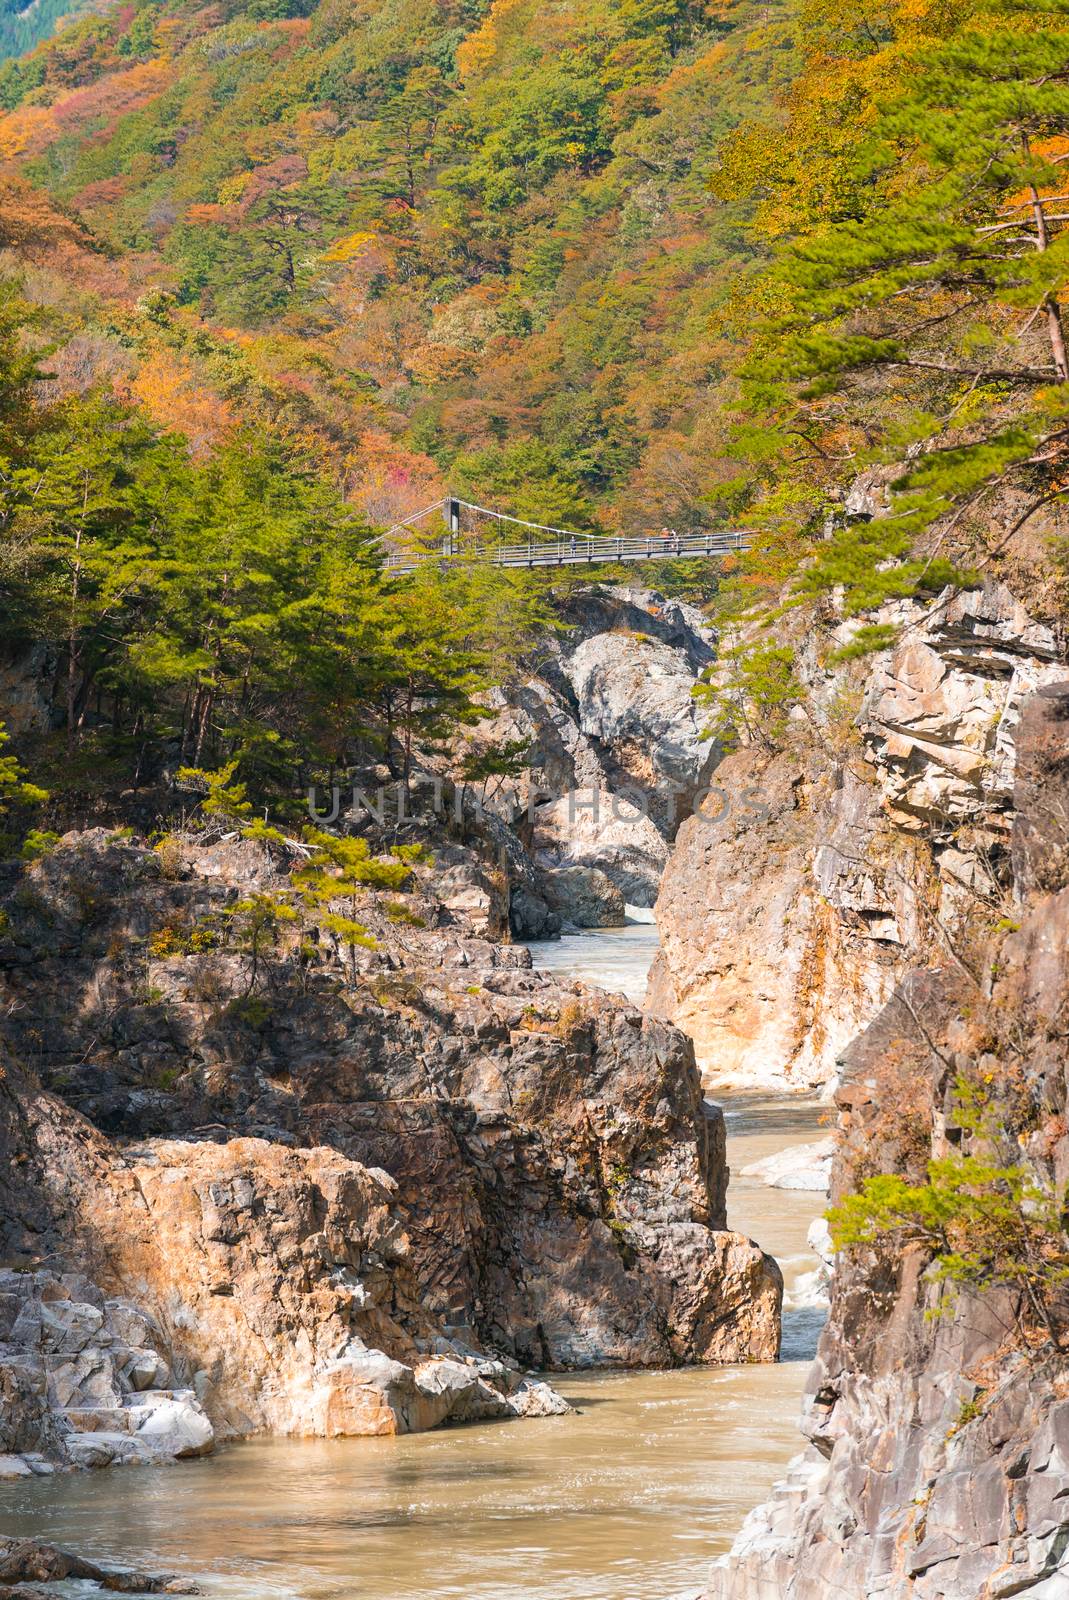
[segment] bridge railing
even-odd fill
[[[409,572],[429,561],[484,561],[494,565],[511,567],[583,564],[661,560],[681,556],[715,556],[748,549],[750,535],[744,530],[710,530],[699,534],[615,537],[600,535],[572,535],[547,541],[522,541],[506,544],[486,544],[464,540],[454,533],[444,536],[439,547],[395,552],[386,556],[384,563],[387,570],[399,573]]]

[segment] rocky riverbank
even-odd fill
[[[876,1016],[908,969],[945,954],[943,930],[967,915],[975,897],[991,893],[1007,848],[1014,809],[1015,731],[1027,695],[1066,676],[1063,647],[1052,626],[1035,619],[1004,585],[991,582],[982,589],[946,595],[932,607],[895,602],[876,619],[902,628],[899,644],[866,667],[826,664],[857,626],[828,614],[820,625],[793,623],[804,706],[796,707],[792,736],[775,752],[755,742],[726,757],[714,773],[719,792],[682,825],[656,908],[662,949],[650,977],[649,1008],[674,1020],[694,1041],[699,1064],[719,1083],[805,1088],[832,1084],[841,1050]]]
[[[1018,1594],[1056,1600],[1069,1588],[1064,1507],[1069,1493],[1069,1412],[1061,1222],[1043,1232],[1041,1195],[1062,1195],[1067,1174],[1065,1017],[1069,1011],[1069,688],[1053,635],[1028,619],[1003,590],[963,595],[876,669],[863,704],[868,807],[850,805],[859,778],[842,776],[813,808],[797,804],[797,856],[786,855],[784,895],[768,897],[799,972],[812,946],[818,880],[829,892],[819,911],[828,927],[795,1060],[817,1061],[815,1022],[821,1020],[830,1052],[834,1017],[820,999],[847,954],[878,933],[882,982],[896,981],[882,1006],[876,988],[855,984],[852,1002],[872,1020],[839,1054],[833,1198],[843,1201],[879,1173],[919,1186],[962,1176],[965,1197],[988,1193],[990,1162],[1002,1169],[998,1218],[985,1236],[980,1212],[945,1196],[943,1252],[959,1252],[945,1272],[931,1266],[938,1244],[919,1224],[874,1235],[836,1260],[831,1311],[807,1387],[802,1426],[808,1445],[768,1502],[753,1510],[731,1553],[712,1568],[706,1600],[814,1600],[830,1591],[863,1600],[987,1600]],[[832,823],[805,875],[805,839],[815,846],[813,815]],[[852,843],[844,842],[844,806],[856,820]],[[725,984],[724,969],[709,965],[702,981]],[[1034,1197],[1015,1210],[1015,1183]],[[790,806],[769,824],[773,838]],[[901,838],[897,853],[876,845]]]
[[[621,1002],[531,973],[525,950],[481,939],[434,894],[435,867],[422,868],[405,896],[369,891],[359,912],[376,940],[354,981],[347,956],[326,935],[265,941],[256,959],[225,935],[228,909],[280,891],[288,870],[285,849],[250,841],[168,837],[156,845],[94,829],[66,836],[46,857],[7,876],[0,947],[5,1273],[0,1290],[0,1376],[6,1397],[0,1446],[8,1473],[195,1454],[222,1439],[264,1430],[329,1435],[405,1431],[473,1417],[541,1413],[559,1404],[529,1368],[773,1359],[778,1345],[779,1272],[755,1245],[725,1229],[723,1119],[706,1103],[687,1039]]]
[[[135,1568],[102,1567],[55,1546],[31,1539],[12,1539],[0,1537],[0,1600],[46,1600],[57,1592],[51,1586],[56,1582],[76,1580],[93,1585],[95,1590],[143,1595],[154,1594],[174,1594],[195,1595],[201,1592],[196,1586],[171,1575],[157,1575]],[[37,1585],[48,1584],[48,1590]]]
[[[819,1112],[794,1100],[759,1104],[749,1099],[726,1103],[730,1223],[774,1252],[784,1273],[784,1350],[781,1362],[555,1373],[550,1381],[573,1409],[537,1421],[440,1429],[382,1440],[256,1437],[173,1467],[29,1477],[0,1486],[0,1534],[40,1535],[103,1566],[135,1565],[178,1574],[225,1600],[322,1600],[363,1585],[379,1600],[449,1600],[459,1594],[485,1600],[560,1600],[694,1592],[706,1549],[724,1550],[749,1507],[764,1497],[796,1446],[796,1415],[820,1316],[807,1280],[814,1260],[804,1244],[809,1218],[823,1206],[820,1195],[782,1192],[737,1176],[739,1169],[774,1148],[811,1141]],[[426,1564],[426,1531],[437,1530],[434,1561]],[[615,943],[611,934],[583,936],[592,946]]]

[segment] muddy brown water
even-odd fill
[[[729,1188],[729,1221],[778,1256],[785,1274],[784,1358],[779,1364],[658,1372],[573,1374],[552,1379],[577,1409],[566,1417],[471,1426],[394,1439],[331,1441],[256,1441],[224,1448],[208,1459],[156,1469],[116,1469],[0,1484],[0,1533],[44,1536],[99,1560],[134,1563],[194,1577],[206,1594],[240,1600],[654,1600],[697,1592],[710,1558],[726,1549],[739,1525],[800,1447],[797,1419],[800,1394],[823,1312],[806,1230],[824,1203],[820,1194],[775,1190],[736,1175]],[[818,1136],[818,1106],[751,1096],[724,1100],[732,1168]],[[554,956],[577,975],[608,988],[640,990],[655,946],[655,929],[579,936]],[[72,1597],[91,1591],[69,1583],[55,1591]]]

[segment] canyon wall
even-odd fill
[[[651,976],[648,1005],[689,1032],[707,1082],[740,1085],[766,1084],[805,1089],[831,1083],[841,1049],[876,1015],[906,971],[943,949],[944,932],[976,895],[993,886],[1008,848],[1015,755],[1014,733],[1023,701],[1036,687],[1065,677],[1061,645],[1051,628],[1034,620],[1002,584],[945,596],[928,608],[904,602],[885,607],[878,620],[901,628],[899,645],[868,663],[828,664],[831,653],[848,642],[853,628],[828,615],[796,640],[806,698],[781,749],[751,744],[727,757],[714,772],[716,790],[681,828],[656,909],[663,944]]]
[[[841,1201],[878,1173],[925,1185],[929,1159],[996,1161],[1053,1196],[1064,1195],[1069,1169],[1065,1027],[1069,1009],[1069,685],[1064,668],[1045,665],[1053,641],[991,593],[964,597],[944,624],[941,649],[909,646],[878,667],[869,694],[869,748],[880,762],[885,816],[932,852],[929,904],[944,907],[946,939],[904,975],[855,1040],[840,1051],[833,1199]],[[933,1269],[929,1236],[908,1229],[841,1252],[836,1262],[830,1315],[807,1386],[801,1427],[808,1445],[710,1574],[705,1600],[813,1600],[831,1593],[858,1600],[988,1600],[1015,1595],[1057,1600],[1069,1592],[1069,1359],[1065,1349],[1064,1217],[1045,1234],[1032,1200],[1017,1213],[1010,1207],[987,1239],[948,1219],[956,1250],[977,1253],[973,1275],[959,1283]],[[1025,1229],[1012,1261],[996,1265],[1011,1228]],[[986,1109],[981,1119],[962,1097],[962,1080],[973,1084]],[[1004,671],[977,674],[976,666],[1002,660]],[[974,714],[986,694],[988,715]]]
[[[70,834],[38,862],[8,869],[0,890],[0,1041],[6,1053],[4,1264],[0,1285],[0,1381],[8,1398],[1,1446],[9,1472],[196,1453],[221,1437],[268,1431],[326,1434],[391,1432],[480,1416],[537,1414],[560,1404],[529,1369],[775,1358],[781,1285],[776,1264],[725,1225],[724,1121],[705,1101],[685,1036],[621,1002],[531,972],[526,950],[484,939],[434,895],[438,866],[424,866],[398,917],[398,894],[370,890],[359,907],[376,945],[359,951],[359,973],[327,934],[264,943],[258,963],[222,935],[229,909],[277,892],[286,880],[285,850],[249,841],[166,837],[158,846],[100,829]]]

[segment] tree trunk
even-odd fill
[[[1043,303],[1052,355],[1058,381],[1062,383],[1069,382],[1069,362],[1067,356],[1060,304],[1054,292],[1047,294]],[[1049,249],[1049,236],[1044,204],[1034,183],[1029,182],[1028,187],[1036,230],[1036,248],[1041,254]],[[1021,130],[1021,146],[1027,158],[1031,157],[1030,141],[1026,132]]]
[[[197,735],[193,761],[194,766],[200,766],[201,755],[210,716],[213,698],[210,690],[204,690],[202,706]]]
[[[413,737],[414,685],[410,679],[408,687],[405,710],[404,754],[403,765],[403,782],[407,788],[411,773],[411,761]]]
[[[80,587],[80,574],[81,570],[80,553],[82,530],[80,526],[75,536],[75,555],[72,570],[70,610],[68,632],[68,655],[66,693],[67,749],[68,757],[73,757],[75,751],[78,660],[77,635],[77,611]]]
[[[1060,304],[1054,296],[1048,296],[1045,305],[1049,338],[1059,382],[1069,382],[1069,360],[1067,356]]]

